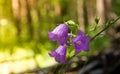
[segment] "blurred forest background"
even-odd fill
[[[61,23],[63,23],[69,20],[72,20],[76,22],[76,23],[80,25],[80,29],[88,34],[89,34],[90,30],[87,30],[88,26],[93,27],[94,27],[95,23],[94,19],[99,16],[100,20],[98,26],[102,27],[109,20],[111,20],[117,18],[120,14],[120,0],[0,0],[0,74],[6,74],[23,72],[28,70],[32,70],[38,68],[42,68],[49,67],[55,64],[57,64],[56,63],[53,58],[49,57],[48,52],[52,51],[51,50],[56,48],[58,46],[53,42],[51,42],[48,38],[48,33],[46,32],[53,30],[54,27]],[[96,54],[101,51],[107,51],[104,49],[113,47],[117,48],[115,49],[120,48],[119,43],[120,45],[120,22],[118,21],[115,25],[108,29],[104,34],[103,36],[102,33],[99,39],[99,36],[97,41],[97,39],[91,43],[91,49],[89,53],[91,55]],[[94,36],[98,31],[93,31],[95,32],[90,33],[90,36]],[[117,43],[113,40],[117,39],[118,43]],[[85,53],[81,53],[82,56]]]

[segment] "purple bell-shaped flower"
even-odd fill
[[[68,45],[67,41],[68,37],[68,26],[65,24],[61,24],[55,28],[52,32],[48,32],[48,33],[50,40],[55,41],[61,45],[65,45],[64,44]]]
[[[55,50],[54,50],[50,53],[49,54],[50,56],[55,58],[55,60],[59,63],[65,63],[66,64],[67,63],[66,58],[66,47],[61,45]]]
[[[89,49],[89,45],[90,37],[85,35],[82,31],[81,32],[79,29],[78,34],[73,40],[72,38],[72,43],[75,49],[75,54],[77,54],[81,51],[83,50],[84,51],[88,51]]]

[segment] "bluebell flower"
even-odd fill
[[[65,24],[61,24],[55,28],[52,32],[48,32],[48,33],[50,40],[55,41],[61,45],[65,45],[64,44],[68,45],[67,41],[68,37],[68,26]]]
[[[85,35],[82,31],[81,32],[79,29],[78,34],[73,40],[72,38],[72,43],[75,49],[75,54],[77,54],[81,51],[83,50],[84,51],[88,51],[89,49],[89,47],[90,37]]]
[[[55,58],[55,60],[59,63],[65,63],[66,64],[67,63],[66,58],[66,47],[61,45],[55,50],[54,50],[50,53],[49,54],[50,56]]]

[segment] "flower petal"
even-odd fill
[[[67,63],[66,58],[66,47],[61,45],[55,50],[54,50],[50,53],[49,54],[50,56],[55,58],[55,60],[59,63]]]
[[[68,35],[68,26],[65,24],[61,24],[55,28],[52,32],[48,32],[49,38],[53,41],[55,41],[61,45],[67,44],[65,45],[69,44],[67,43]]]
[[[79,29],[78,34],[73,40],[72,38],[72,43],[75,49],[75,54],[77,54],[83,50],[84,51],[88,51],[89,49],[89,45],[90,37],[85,35],[82,31],[80,31]]]
[[[57,39],[57,35],[51,32],[49,32],[48,31],[49,37],[52,41],[56,41]]]
[[[55,57],[57,54],[55,50],[54,50],[50,53],[49,54],[51,57]]]

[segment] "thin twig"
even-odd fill
[[[120,16],[112,22],[108,22],[107,24],[109,24],[99,32],[92,38],[91,39],[90,41],[94,40],[97,36],[107,29],[116,22],[120,19]]]

